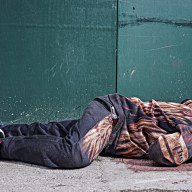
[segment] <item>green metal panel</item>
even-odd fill
[[[57,120],[67,118],[78,117],[83,109],[91,99],[99,95],[115,92],[116,86],[116,55],[115,51],[116,47],[116,1],[88,0],[0,0],[0,100],[0,121],[6,123],[13,123]]]
[[[118,66],[118,92],[119,92],[128,96],[137,96],[144,100],[153,99],[172,101],[180,101],[183,99],[192,97],[192,83],[191,79],[192,67],[192,10],[192,0],[187,0],[119,0],[119,20],[118,45],[119,49]]]

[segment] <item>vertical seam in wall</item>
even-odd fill
[[[116,90],[115,90],[117,93],[118,89],[118,26],[119,22],[117,21],[119,21],[118,17],[120,16],[118,16],[119,10],[119,6],[118,8],[119,3],[117,2],[120,0],[116,0],[116,10],[117,8],[116,15],[117,13],[116,20]]]

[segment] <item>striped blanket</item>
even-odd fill
[[[104,150],[104,153],[117,156],[130,157],[149,157],[156,162],[163,165],[170,166],[179,165],[191,158],[192,154],[192,134],[191,136],[192,128],[192,100],[186,100],[182,103],[164,102],[152,100],[147,102],[143,102],[139,99],[134,97],[130,98],[117,94],[113,94],[96,98],[100,102],[107,107],[114,106],[118,119],[116,124],[113,129],[107,146]]]

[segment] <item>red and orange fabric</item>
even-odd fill
[[[115,133],[114,139],[109,148],[114,148],[113,155],[121,156],[126,157],[149,157],[153,160],[160,164],[168,166],[180,165],[182,163],[188,160],[192,155],[192,110],[191,108],[192,104],[192,100],[187,100],[181,104],[180,103],[166,102],[151,100],[147,102],[143,102],[139,99],[134,97],[132,98],[128,98],[124,96],[116,94],[117,95],[110,95],[110,100],[113,104],[117,102],[120,107],[121,105],[122,110],[119,116],[124,116],[120,118],[122,122],[121,125]],[[105,151],[110,154],[110,149]],[[107,98],[102,98],[105,102]],[[116,111],[118,114],[118,109]]]

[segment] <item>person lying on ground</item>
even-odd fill
[[[192,100],[186,100],[181,103],[166,102],[151,100],[147,102],[143,102],[137,97],[128,98],[119,94],[110,94],[95,98],[88,106],[80,119],[68,120],[57,122],[41,123],[37,122],[30,124],[18,124],[0,125],[0,131],[1,135],[0,142],[0,159],[13,160],[45,166],[52,168],[64,168],[70,169],[81,168],[89,165],[101,154],[108,156],[114,156],[128,158],[149,158],[162,165],[167,166],[176,166],[183,163],[192,157]]]

